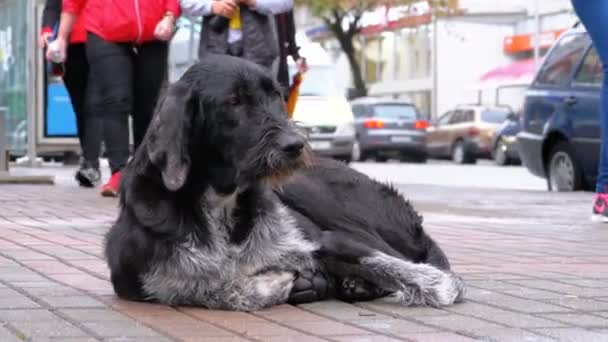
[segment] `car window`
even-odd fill
[[[354,117],[359,118],[361,118],[369,116],[368,112],[367,114],[366,111],[365,106],[361,105],[353,105],[352,108]]]
[[[475,114],[473,110],[468,110],[463,113],[463,117],[462,122],[473,122],[475,119]]]
[[[481,119],[483,122],[492,123],[503,123],[512,112],[507,110],[493,109],[491,110],[484,110],[481,114]]]
[[[557,85],[564,84],[567,80],[573,69],[576,65],[588,42],[588,40],[584,34],[569,34],[560,40],[547,58],[538,76],[538,83],[549,85]]]
[[[450,122],[452,115],[453,117],[454,112],[447,112],[439,118],[438,123],[440,125],[446,125]]]
[[[386,118],[401,119],[407,119],[416,120],[418,117],[418,113],[415,107],[411,105],[403,104],[376,104],[374,107],[374,112],[375,116]]]
[[[584,84],[601,85],[603,78],[602,65],[596,50],[593,46],[588,51],[575,77],[574,83]]]
[[[454,124],[459,123],[462,119],[462,112],[461,110],[458,110],[454,111],[452,116],[449,122],[449,124]]]

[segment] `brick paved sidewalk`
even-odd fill
[[[389,341],[608,341],[608,225],[600,226],[588,223],[591,195],[472,190],[409,185],[403,189],[425,216],[425,226],[447,252],[457,272],[463,275],[469,286],[467,302],[441,310],[425,308],[403,308],[378,302],[353,305],[332,301],[294,307],[286,305],[250,314],[212,311],[190,308],[174,308],[120,301],[113,296],[107,269],[101,255],[102,240],[116,213],[116,200],[98,197],[97,191],[80,189],[72,185],[61,184],[53,186],[0,185],[0,322],[0,341],[207,341],[342,341],[346,342]]]

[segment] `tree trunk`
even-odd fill
[[[353,39],[354,35],[347,32],[342,31],[341,28],[335,29],[337,27],[333,27],[335,36],[336,36],[343,51],[346,55],[350,66],[353,79],[355,93],[351,95],[354,97],[362,97],[367,95],[367,88],[362,75],[359,63],[356,58],[355,51],[353,43]]]

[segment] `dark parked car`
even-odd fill
[[[359,153],[356,159],[362,160],[373,158],[378,161],[385,161],[391,157],[396,157],[403,160],[410,160],[418,162],[425,162],[427,158],[426,143],[426,130],[428,123],[421,115],[414,104],[409,101],[374,98],[368,97],[350,101],[355,119],[356,137],[355,147],[359,149]]]
[[[501,166],[513,164],[519,164],[521,161],[518,150],[517,141],[517,135],[520,131],[520,117],[521,113],[511,113],[501,125],[497,129],[493,145],[494,147],[492,155],[496,164]]]
[[[522,118],[522,130],[518,135],[519,152],[523,162],[530,172],[538,176],[546,178],[549,190],[558,191],[573,191],[593,188],[597,175],[600,140],[599,109],[600,103],[600,89],[603,77],[601,63],[582,25],[578,25],[563,34],[550,50],[526,95]]]

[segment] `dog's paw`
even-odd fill
[[[441,272],[432,282],[428,282],[424,287],[408,286],[395,294],[400,298],[401,303],[406,306],[424,306],[439,307],[448,306],[462,301],[466,291],[464,283],[461,278],[450,272]]]
[[[292,290],[289,296],[288,303],[293,305],[297,304],[308,303],[325,299],[329,296],[331,289],[331,280],[326,277],[321,271],[310,271],[299,272],[294,283]]]
[[[259,296],[266,298],[276,298],[275,302],[285,301],[288,297],[293,287],[295,277],[293,273],[284,271],[279,272],[275,271],[271,271],[259,275],[254,278],[256,291]]]
[[[336,297],[344,301],[351,302],[372,300],[383,297],[391,293],[360,277],[351,276],[353,277],[346,277],[342,279],[336,289]]]

